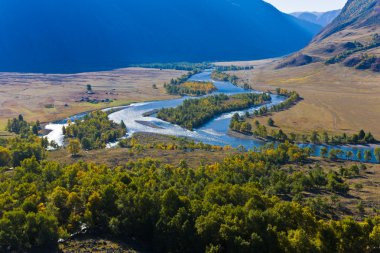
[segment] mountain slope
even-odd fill
[[[379,28],[380,22],[380,0],[349,0],[339,16],[316,37],[314,41],[320,41],[330,36],[345,30],[354,29],[361,30],[359,29],[375,28]]]
[[[355,68],[361,70],[371,69],[376,72],[380,72],[380,0],[349,0],[339,16],[330,24],[321,31],[306,48],[302,50],[298,53],[287,58],[277,66],[279,67],[298,66],[303,64],[297,64],[297,59],[312,58],[307,64],[318,61],[324,62],[328,65],[335,64],[342,64],[347,67]],[[298,60],[301,63],[306,62]]]
[[[298,50],[307,44],[320,27],[279,12],[272,6],[260,0],[186,0],[182,1],[170,0],[107,0],[32,0],[28,1],[18,0],[1,0],[0,8],[0,71],[45,72],[75,72],[123,67],[129,64],[156,62],[234,60],[257,59],[284,55]]]
[[[297,12],[289,14],[299,19],[303,20],[320,25],[320,26],[324,27],[331,23],[336,17],[340,14],[341,10],[332,10],[334,11],[322,12]]]

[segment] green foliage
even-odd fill
[[[35,123],[29,123],[25,121],[22,115],[19,115],[18,118],[13,118],[12,120],[8,120],[6,130],[12,133],[15,133],[20,135],[21,137],[26,138],[30,136],[31,135],[38,135],[38,131],[40,130],[40,124],[38,121]]]
[[[167,85],[165,86],[168,93],[174,95],[195,95],[197,96],[209,94],[217,90],[216,86],[211,82],[191,82],[187,81],[178,85]]]
[[[124,123],[118,124],[108,119],[108,113],[100,111],[96,111],[91,113],[84,117],[84,119],[75,121],[75,124],[71,124],[64,129],[65,137],[70,138],[75,138],[79,140],[83,148],[87,150],[104,148],[108,142],[114,142],[126,134],[126,129]]]
[[[191,76],[201,72],[201,70],[196,69],[187,73],[176,79],[171,79],[170,83],[165,83],[164,86],[168,94],[175,95],[184,95],[188,94],[197,95],[196,90],[193,90],[193,93],[186,93],[188,92],[192,91],[191,90],[187,88],[182,86],[182,84],[186,83]],[[200,90],[198,95],[201,95]]]
[[[64,167],[54,162],[38,162],[35,158],[27,159],[11,173],[0,173],[0,247],[6,247],[11,244],[13,249],[25,250],[41,246],[47,247],[56,244],[58,236],[63,237],[78,231],[82,223],[99,234],[133,237],[150,242],[158,252],[203,252],[207,248],[219,247],[225,251],[239,251],[249,246],[264,250],[266,245],[271,241],[282,247],[275,231],[265,232],[264,227],[277,227],[283,231],[287,231],[299,226],[305,228],[303,219],[289,222],[286,213],[294,212],[294,219],[307,210],[296,204],[288,204],[275,197],[266,195],[261,189],[269,192],[277,184],[262,179],[275,177],[279,166],[295,158],[306,159],[303,150],[289,144],[281,144],[278,149],[268,148],[261,153],[250,152],[227,158],[222,163],[196,168],[190,168],[183,162],[177,167],[170,166],[148,158],[111,169],[101,165],[87,164],[82,162]],[[289,175],[288,181],[292,184],[297,178]],[[280,190],[277,185],[278,192],[289,192],[289,189]]]
[[[213,67],[213,65],[209,63],[194,63],[184,62],[181,62],[177,63],[158,63],[144,64],[132,65],[130,66],[137,67],[147,68],[166,69],[171,69],[189,71],[201,71],[205,69],[208,69]]]
[[[269,126],[273,127],[275,123],[273,119],[271,118],[269,118],[267,122],[268,126]]]
[[[45,158],[45,151],[46,139],[42,139],[33,135],[31,135],[27,138],[16,137],[8,139],[4,147],[0,147],[0,167],[5,166],[12,166],[10,165],[16,166],[20,165],[23,160],[29,158],[33,157],[40,161]]]
[[[226,73],[217,70],[212,72],[211,77],[213,80],[220,81],[229,82],[235,85],[237,85],[237,83],[239,79],[238,77],[234,75],[230,75]]]
[[[9,166],[11,163],[12,159],[12,155],[9,149],[5,148],[0,146],[0,167]]]
[[[79,140],[77,139],[70,139],[69,143],[67,147],[68,150],[73,157],[77,156],[79,153],[81,148],[81,144]],[[88,140],[87,138],[83,138],[82,140],[82,144],[84,140]],[[90,144],[89,141],[87,145],[90,147]]]
[[[210,120],[214,117],[220,115],[220,114],[238,110],[246,109],[263,104],[270,100],[270,96],[266,94],[255,94],[252,93],[248,94],[243,94],[228,96],[223,94],[211,96],[199,99],[189,99],[184,101],[183,104],[175,108],[161,109],[156,116],[161,119],[181,126],[191,130],[196,127],[198,127]]]
[[[369,50],[378,47],[380,44],[380,42],[378,34],[375,34],[371,42],[366,45],[362,45],[361,43],[357,42],[347,42],[344,46],[348,49],[341,53],[332,57],[325,62],[326,65],[335,64],[341,62],[351,55],[359,52]],[[378,62],[375,62],[379,59],[376,56],[372,55],[363,54],[357,57],[350,59],[346,62],[346,66],[351,67],[355,67],[358,69],[370,69],[370,68],[374,71],[378,71]]]

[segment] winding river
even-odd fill
[[[148,113],[158,109],[175,107],[179,105],[186,99],[194,99],[191,97],[181,97],[183,98],[142,103],[137,103],[121,108],[116,112],[110,114],[109,118],[114,121],[119,123],[123,120],[127,127],[129,136],[138,132],[145,132],[186,137],[209,144],[222,146],[229,145],[235,148],[241,146],[250,149],[263,146],[265,142],[248,138],[241,138],[234,136],[228,134],[230,120],[235,113],[243,114],[247,111],[251,113],[260,108],[260,106],[251,108],[250,109],[223,114],[215,118],[203,126],[192,131],[183,128],[161,120],[155,117],[155,115],[145,116]],[[207,70],[191,77],[189,81],[213,81],[218,90],[212,94],[222,93],[229,95],[254,92],[261,93],[257,91],[247,90],[236,86],[229,82],[215,81],[211,79],[212,70]],[[355,157],[358,151],[364,153],[365,150],[371,150],[372,154],[372,158],[371,162],[376,162],[372,146],[334,146],[307,144],[298,144],[302,147],[308,147],[312,149],[314,156],[319,156],[322,147],[326,147],[328,150],[333,149],[340,149],[345,152],[340,158],[347,159],[345,153],[349,150],[353,152]],[[64,140],[62,130],[62,126],[66,124],[68,119],[67,119],[47,125],[45,128],[51,131],[47,136],[49,141],[53,140],[62,146]],[[265,106],[271,107],[276,104],[283,102],[285,98],[277,95],[271,95],[272,98],[271,103]],[[71,121],[82,117],[87,114],[83,113],[70,117]],[[356,158],[350,159],[355,160]]]

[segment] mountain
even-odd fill
[[[335,64],[342,64],[347,67],[355,68],[361,70],[365,70],[370,69],[376,72],[380,72],[380,0],[349,0],[337,18],[336,18],[319,33],[306,48],[295,54],[287,58],[277,66],[279,68],[304,65],[317,61],[324,62],[328,65]],[[305,58],[309,59],[306,63]]]
[[[320,26],[293,17],[283,13],[261,0],[122,0],[1,0],[0,5],[0,71],[40,72],[47,73],[66,73],[108,69],[126,66],[130,64],[157,62],[171,62],[186,61],[195,62],[257,59],[284,55],[296,51],[305,46],[320,29]]]
[[[299,19],[307,21],[311,23],[314,23],[319,25],[323,27],[327,26],[329,24],[340,14],[341,10],[332,10],[334,11],[322,12],[296,12],[289,14]]]
[[[345,37],[352,37],[355,35],[350,32],[352,31],[357,34],[361,33],[364,37],[374,33],[378,31],[380,23],[380,0],[349,0],[340,14],[334,21],[324,29],[314,41],[318,42],[323,40],[329,37],[336,36],[340,38]]]

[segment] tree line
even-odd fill
[[[87,150],[105,148],[107,143],[114,142],[125,135],[127,131],[125,124],[122,122],[118,124],[108,119],[108,113],[101,111],[97,111],[88,114],[82,120],[77,120],[73,123],[69,123],[68,127],[63,127],[63,132],[66,138],[78,139],[83,149]],[[73,141],[70,145],[74,145]]]
[[[211,82],[194,82],[186,81],[186,82],[178,84],[169,85],[165,85],[165,87],[168,93],[172,95],[179,95],[183,96],[186,95],[199,96],[209,94],[217,90],[216,86]]]
[[[272,100],[269,94],[255,94],[252,93],[248,94],[241,94],[229,96],[223,94],[215,95],[199,99],[187,99],[180,106],[173,108],[161,109],[156,116],[161,119],[181,126],[190,130],[191,130],[204,124],[213,118],[223,113],[245,109],[255,106],[261,105]]]

